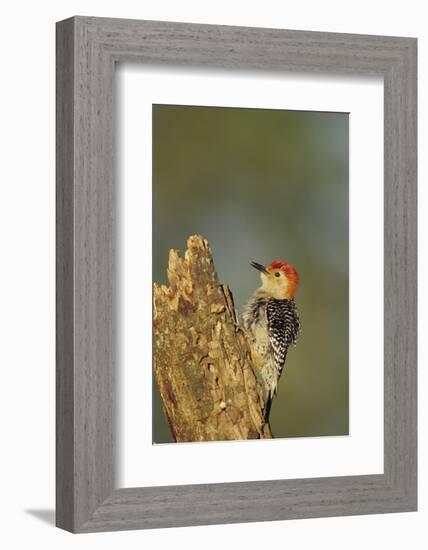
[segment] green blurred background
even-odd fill
[[[302,331],[297,347],[290,350],[271,411],[271,427],[275,437],[348,435],[348,113],[337,113],[164,105],[153,105],[153,281],[165,283],[168,254],[171,247],[184,251],[188,235],[202,234],[210,243],[220,281],[229,284],[239,312],[260,282],[259,275],[248,263],[253,260],[266,264],[273,259],[283,259],[293,264],[300,274],[300,285],[296,298],[301,317]],[[153,440],[157,443],[172,442],[157,388],[154,381]]]

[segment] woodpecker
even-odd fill
[[[299,282],[299,276],[295,268],[287,262],[280,260],[274,260],[266,267],[256,262],[251,262],[251,266],[259,271],[262,284],[254,293],[244,308],[243,315],[244,330],[249,338],[253,364],[261,376],[266,391],[265,420],[268,421],[272,400],[276,392],[277,385],[284,366],[289,346],[296,343],[300,329],[300,323],[298,311],[294,299]]]

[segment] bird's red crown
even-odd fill
[[[294,298],[299,282],[299,275],[296,269],[290,264],[284,261],[280,260],[273,260],[266,269],[270,272],[278,270],[282,271],[286,277],[288,282],[287,294],[286,298]]]

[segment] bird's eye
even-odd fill
[[[276,277],[280,277],[280,273],[278,272],[276,272],[275,275]]]

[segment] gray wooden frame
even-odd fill
[[[82,532],[257,521],[310,517],[412,511],[417,507],[416,251],[416,39],[390,37],[112,19],[76,17],[57,23],[57,457],[57,525],[73,532]],[[384,309],[384,474],[376,475],[143,488],[116,489],[114,485],[115,434],[114,430],[115,296],[115,196],[113,163],[114,153],[114,68],[116,62],[155,63],[253,70],[331,72],[361,75],[381,75],[384,79],[385,282]]]

